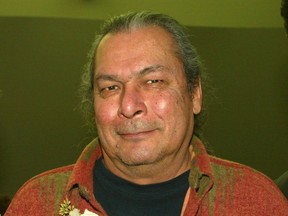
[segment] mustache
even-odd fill
[[[159,129],[162,127],[160,123],[158,122],[149,122],[141,120],[134,120],[132,121],[128,121],[116,127],[116,130],[117,134],[129,134],[143,132],[150,131],[154,130]]]

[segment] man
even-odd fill
[[[93,109],[95,123],[99,137],[87,146],[74,166],[70,166],[46,172],[28,181],[15,196],[6,215],[79,215],[85,211],[85,215],[218,215],[288,215],[288,203],[274,183],[262,174],[246,166],[220,159],[208,155],[202,142],[198,137],[201,133],[200,117],[202,104],[201,68],[198,56],[181,26],[173,19],[165,15],[146,12],[124,14],[107,21],[96,39],[92,49],[89,69],[83,76],[82,90],[87,93],[82,102],[88,113]]]
[[[288,199],[288,171],[287,171],[283,174],[277,179],[275,181],[278,186],[282,192],[283,192],[287,199]],[[288,33],[288,0],[283,0],[281,6],[281,16],[282,16],[284,20],[284,24],[286,32],[287,35]]]

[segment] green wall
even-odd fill
[[[86,54],[94,37],[94,33],[99,26],[100,21],[80,19],[0,17],[0,88],[2,92],[0,98],[0,193],[5,193],[12,196],[23,183],[33,176],[48,169],[68,164],[74,163],[82,149],[92,138],[87,132],[78,109],[78,100],[77,92],[82,68],[86,61]],[[288,75],[288,41],[282,28],[227,28],[205,27],[190,27],[193,42],[201,55],[207,71],[210,75],[216,90],[216,98],[212,102],[209,108],[209,118],[206,128],[206,135],[210,146],[218,156],[246,164],[263,172],[273,179],[288,169],[287,145],[288,141],[288,89],[287,85]]]

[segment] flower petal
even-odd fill
[[[85,209],[84,213],[80,216],[98,216],[98,214],[92,212],[86,209]]]

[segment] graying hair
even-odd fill
[[[164,14],[143,11],[141,12],[131,12],[117,16],[107,20],[98,34],[97,34],[88,57],[88,62],[82,76],[82,81],[80,89],[81,97],[82,97],[81,106],[84,116],[88,125],[95,130],[96,130],[94,108],[94,94],[93,96],[95,65],[95,57],[100,41],[108,34],[114,34],[127,31],[128,32],[133,30],[150,26],[157,26],[162,28],[168,32],[175,41],[176,49],[177,47],[176,55],[183,64],[187,82],[188,91],[192,94],[195,87],[199,86],[201,70],[202,69],[199,57],[195,49],[190,42],[189,38],[185,32],[184,27],[179,24],[176,20]],[[195,120],[194,133],[199,136],[202,134],[203,110],[201,113],[195,116]],[[201,80],[203,82],[202,77]]]

